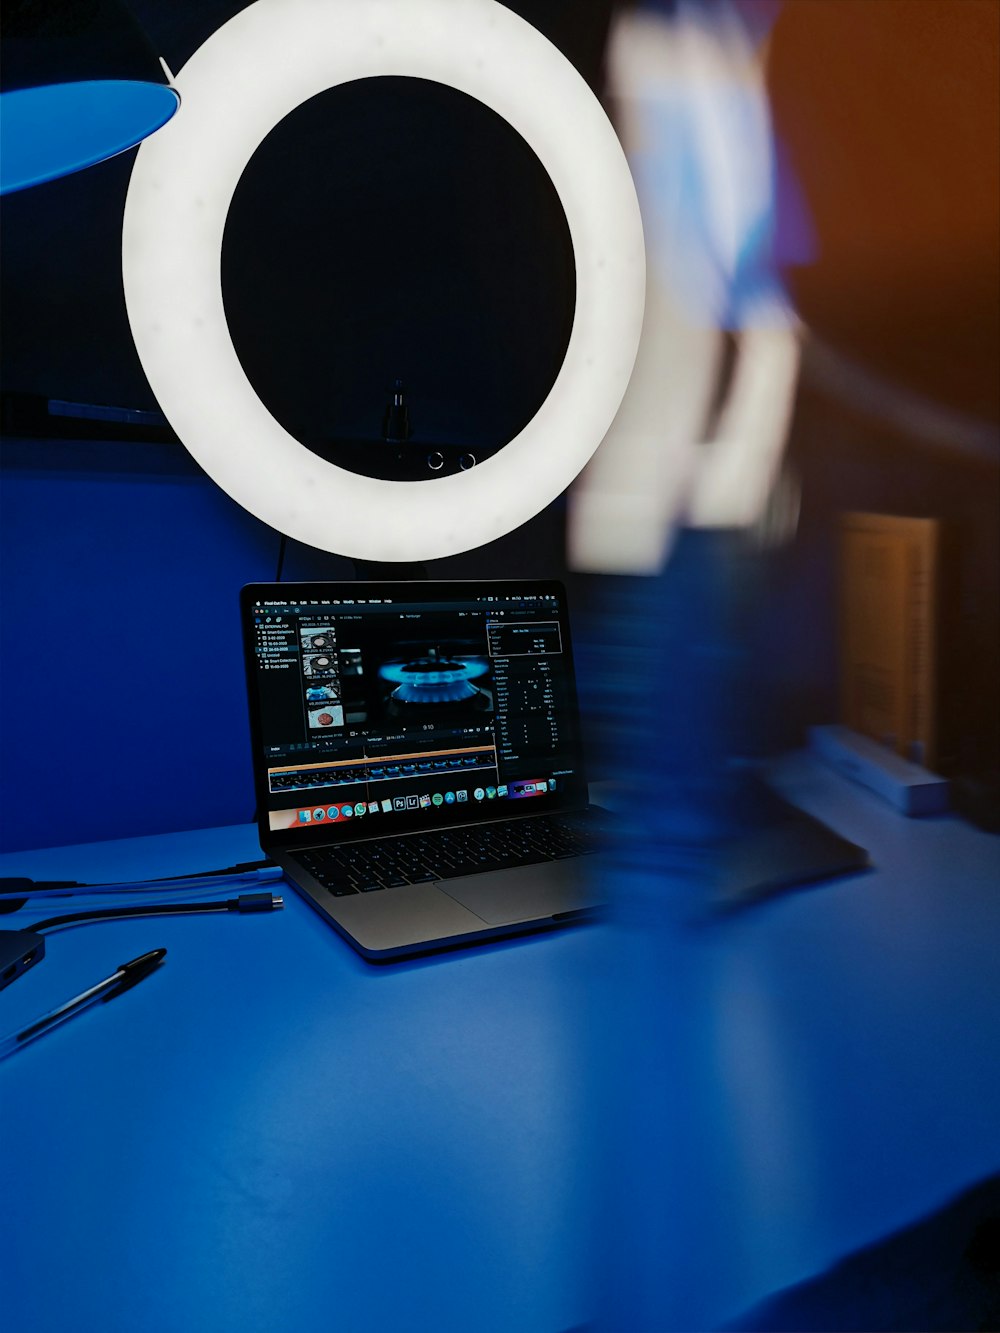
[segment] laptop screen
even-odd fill
[[[274,842],[334,841],[580,806],[586,799],[565,593],[560,583],[415,583],[259,584],[243,588],[242,603],[259,821]]]

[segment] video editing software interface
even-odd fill
[[[266,798],[270,830],[317,831],[316,825],[341,827],[335,838],[360,834],[355,821],[365,820],[367,832],[395,832],[493,815],[527,812],[523,803],[538,800],[540,808],[560,804],[582,786],[573,677],[560,599],[552,590],[443,593],[432,588],[373,593],[360,587],[356,596],[324,597],[322,587],[299,587],[279,601],[273,588],[250,590],[251,650],[267,785]]]

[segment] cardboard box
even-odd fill
[[[939,759],[938,658],[937,638],[941,533],[939,521],[850,512],[842,517],[841,550],[841,714],[844,725],[889,747],[901,757],[933,770]]]

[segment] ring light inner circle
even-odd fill
[[[221,277],[228,330],[246,376],[269,413],[300,443],[324,460],[361,475],[395,481],[433,481],[461,470],[471,452],[481,464],[519,435],[546,399],[566,355],[575,307],[575,266],[568,223],[551,180],[527,142],[487,105],[438,82],[386,76],[344,83],[307,101],[271,131],[252,157],[236,188],[225,225]],[[384,414],[397,378],[403,382],[411,431],[402,441],[383,435]]]

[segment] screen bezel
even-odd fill
[[[259,839],[262,847],[285,848],[350,844],[375,837],[386,837],[585,808],[588,796],[573,653],[565,586],[558,580],[511,579],[507,580],[436,580],[340,582],[252,583],[241,588],[240,605]],[[367,816],[363,819],[288,829],[271,829],[269,819],[267,773],[261,729],[261,707],[253,639],[253,607],[257,600],[268,599],[293,603],[325,598],[391,598],[395,600],[466,600],[470,597],[506,596],[516,593],[556,596],[566,666],[567,710],[572,716],[574,735],[569,741],[574,775],[561,790],[520,801],[504,800],[468,802],[468,813],[455,804],[416,811]]]

